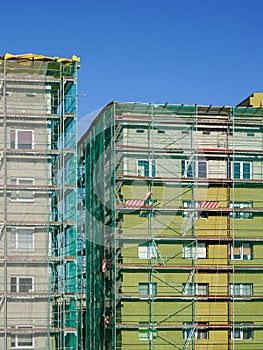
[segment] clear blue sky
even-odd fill
[[[47,0],[40,2],[35,0],[15,1],[9,2],[5,1],[1,3],[1,55],[7,52],[15,54],[36,53],[51,56],[71,57],[74,53],[81,58],[81,67],[79,71],[79,93],[87,95],[79,98],[79,117],[81,118],[93,111],[102,107],[112,100],[160,103],[234,105],[243,100],[254,91],[263,91],[263,0],[257,0],[100,0],[79,0],[73,1]]]

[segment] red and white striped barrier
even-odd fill
[[[205,201],[201,203],[201,208],[218,208],[219,206],[219,202],[217,201]]]

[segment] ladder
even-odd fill
[[[195,271],[195,269],[193,269],[190,273],[185,284],[183,292],[184,294],[185,290],[186,292],[194,275]]]
[[[3,296],[0,300],[0,310],[1,312],[4,304],[5,298],[5,297]]]
[[[2,169],[4,162],[4,153],[2,152],[0,152],[0,171]]]
[[[2,81],[4,80],[0,81],[0,96],[3,96],[3,91],[4,81]]]
[[[184,222],[184,226],[182,230],[182,236],[186,236],[185,235],[187,232],[190,226],[191,226],[192,220],[195,214],[195,213],[194,209],[190,214],[185,223]]]
[[[164,259],[162,257],[160,253],[157,245],[155,241],[153,239],[152,243],[152,247],[153,246],[156,252],[157,258],[160,264],[161,265],[165,265]]]
[[[182,350],[187,350],[190,342],[192,339],[194,335],[196,326],[194,326],[189,333],[183,348]]]
[[[0,241],[2,239],[4,232],[4,224],[0,224]]]
[[[186,161],[186,165],[184,170],[183,177],[186,178],[187,176],[188,170],[190,166],[190,165],[192,162],[194,158],[195,154],[193,153],[192,153],[189,159],[189,160]]]
[[[115,194],[118,204],[122,204],[122,202],[120,198],[119,193],[118,194],[117,190],[115,190]]]

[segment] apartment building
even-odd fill
[[[0,175],[0,279],[0,349],[38,349],[77,349],[78,341],[80,312],[81,304],[78,293],[81,281],[77,273],[78,247],[77,243],[76,202],[76,116],[77,71],[79,59],[74,56],[70,59],[44,56],[32,54],[20,55],[7,54],[0,57]]]
[[[153,104],[112,102],[101,111],[88,130],[82,137],[78,147],[80,167],[79,179],[80,193],[79,209],[82,213],[82,230],[86,237],[86,276],[87,280],[86,297],[89,302],[86,312],[85,326],[85,349],[145,350],[160,349],[164,350],[181,349],[245,350],[260,349],[263,341],[263,219],[263,179],[262,156],[263,152],[262,105],[263,94],[256,92],[238,106],[161,105]]]

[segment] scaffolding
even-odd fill
[[[263,109],[250,107],[166,105],[112,102],[101,111],[79,143],[79,162],[81,166],[81,191],[82,231],[86,242],[87,272],[86,281],[87,291],[86,298],[90,304],[85,319],[86,349],[131,349],[150,350],[191,349],[244,350],[259,349],[263,336],[263,297],[262,293],[263,245],[263,210],[262,125]]]
[[[79,310],[82,306],[78,273],[78,246],[76,208],[77,188],[76,175],[76,106],[78,58],[73,55],[72,59],[56,58],[30,54],[16,56],[7,54],[0,58],[0,190],[1,194],[0,251],[1,286],[0,291],[0,337],[1,349],[5,350],[17,348],[30,349],[61,349],[74,350],[78,348],[81,316]]]

